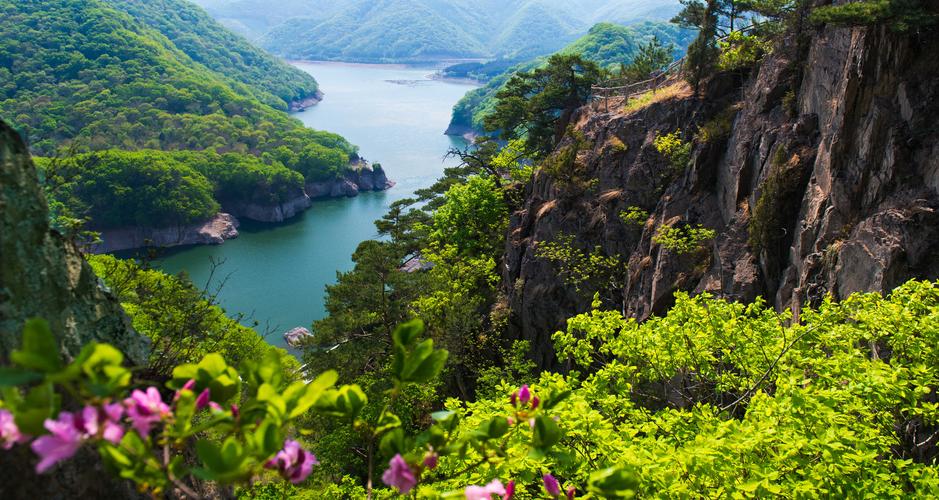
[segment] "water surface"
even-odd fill
[[[216,271],[214,280],[226,279],[219,300],[229,313],[244,313],[260,323],[259,329],[274,332],[267,338],[271,343],[283,346],[282,332],[297,326],[307,326],[324,316],[324,286],[335,282],[337,271],[346,271],[352,268],[351,254],[360,242],[377,236],[373,221],[381,217],[393,201],[409,196],[417,189],[431,185],[451,161],[443,158],[449,147],[462,144],[461,140],[442,135],[449,122],[452,106],[472,87],[465,83],[431,80],[432,68],[394,65],[371,65],[299,62],[294,65],[316,77],[326,96],[320,104],[294,115],[310,127],[339,133],[360,147],[360,154],[368,160],[382,163],[388,176],[398,184],[387,192],[363,194],[355,198],[320,201],[301,215],[282,224],[264,224],[243,220],[239,237],[219,246],[201,246],[170,250],[155,265],[170,273],[186,271],[198,286],[208,281],[212,259],[225,262]]]

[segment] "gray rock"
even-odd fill
[[[0,121],[0,364],[6,365],[11,350],[19,346],[23,323],[27,318],[40,317],[48,321],[60,344],[61,354],[71,359],[90,341],[108,342],[121,350],[132,365],[145,365],[148,357],[148,340],[132,329],[118,301],[104,289],[76,246],[49,229],[47,205],[38,183],[37,173],[22,141],[6,124]],[[128,482],[114,479],[105,471],[99,456],[90,450],[84,450],[50,474],[39,476],[34,472],[35,456],[26,446],[18,446],[11,450],[0,452],[0,489],[4,498],[66,499],[77,498],[137,498],[141,497]]]
[[[138,227],[100,230],[101,242],[90,246],[88,250],[92,253],[105,253],[123,250],[146,247],[169,247],[185,245],[208,244],[220,244],[229,239],[236,238],[239,234],[237,230],[239,223],[235,217],[226,213],[220,213],[206,221],[189,225],[160,228]]]

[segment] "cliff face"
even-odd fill
[[[74,245],[49,229],[47,205],[39,186],[37,173],[20,138],[5,124],[0,121],[0,362],[6,359],[11,349],[18,347],[23,322],[30,317],[42,317],[48,321],[52,330],[59,336],[63,353],[69,356],[76,355],[84,344],[93,340],[110,342],[119,348],[135,363],[146,362],[146,341],[132,330],[117,300],[106,291]]]
[[[607,302],[637,319],[664,312],[672,303],[674,291],[707,292],[734,300],[751,301],[760,295],[780,309],[864,290],[888,290],[911,277],[939,278],[939,117],[939,69],[934,58],[939,46],[935,32],[917,36],[896,34],[881,28],[826,28],[810,33],[806,43],[787,40],[749,76],[718,74],[696,96],[687,88],[635,112],[626,112],[621,104],[582,109],[577,126],[592,146],[578,156],[580,175],[595,182],[578,187],[540,173],[529,188],[523,209],[512,216],[504,273],[506,293],[513,313],[509,323],[518,337],[532,340],[541,365],[551,364],[550,334],[564,327],[564,318],[587,309],[591,299],[560,280],[555,265],[534,255],[538,244],[570,233],[579,248],[600,251],[623,262],[622,296]],[[652,241],[662,224],[678,227],[700,224],[716,231],[717,237],[695,252],[678,254]],[[651,144],[654,138],[681,129],[686,140],[697,134],[688,168],[678,175],[667,176],[668,162]],[[624,223],[619,214],[633,205],[651,214],[644,225]]]
[[[10,350],[19,347],[23,323],[27,318],[38,317],[46,319],[59,340],[62,353],[68,358],[77,355],[83,345],[90,341],[108,342],[122,350],[132,365],[146,364],[148,345],[146,339],[133,331],[118,301],[106,291],[74,245],[49,229],[47,204],[39,187],[37,175],[23,142],[5,123],[0,122],[0,364],[7,364]],[[138,498],[134,489],[125,482],[111,479],[97,455],[85,449],[73,460],[61,466],[52,474],[37,476],[33,470],[36,458],[26,446],[18,446],[11,450],[0,453],[0,490],[5,498]]]

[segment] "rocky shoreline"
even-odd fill
[[[353,166],[342,178],[328,181],[306,183],[305,189],[292,198],[281,203],[272,205],[244,202],[233,202],[223,203],[224,211],[208,220],[194,224],[161,228],[136,227],[105,229],[100,231],[101,241],[86,247],[86,252],[98,254],[149,247],[168,247],[190,245],[219,244],[238,236],[239,217],[261,222],[271,223],[282,222],[299,214],[312,206],[313,200],[320,199],[351,197],[367,191],[382,191],[394,186],[394,182],[389,180],[380,165],[371,165],[362,161]]]
[[[317,104],[322,101],[324,95],[321,91],[317,90],[315,94],[296,101],[291,101],[288,105],[288,112],[301,112]]]

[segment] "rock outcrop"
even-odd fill
[[[372,165],[362,161],[355,165],[342,178],[329,181],[306,183],[306,194],[313,199],[326,198],[353,197],[364,191],[383,191],[395,185],[389,180],[380,165]]]
[[[304,192],[300,192],[290,199],[281,203],[273,204],[265,204],[253,202],[229,202],[223,203],[223,209],[237,217],[245,218],[261,222],[282,222],[295,216],[307,209],[312,205],[312,201],[309,195]]]
[[[132,365],[141,365],[147,362],[148,341],[132,329],[119,303],[103,286],[74,244],[50,230],[47,205],[39,185],[37,174],[23,142],[5,123],[0,122],[0,364],[7,364],[11,350],[19,346],[22,328],[26,318],[43,317],[58,337],[62,354],[70,358],[78,354],[83,345],[91,341],[107,342],[121,350]],[[136,498],[140,496],[128,482],[111,479],[97,454],[90,450],[83,450],[72,460],[57,467],[55,473],[39,476],[34,472],[35,456],[25,445],[0,452],[0,490],[3,498],[67,499],[76,498]]]
[[[840,298],[857,291],[886,291],[911,278],[939,278],[939,142],[939,67],[934,63],[939,41],[935,30],[914,35],[894,33],[884,28],[824,28],[807,33],[808,44],[788,38],[749,75],[717,74],[696,95],[687,88],[636,111],[626,112],[621,105],[581,109],[576,126],[592,145],[578,156],[579,175],[588,181],[579,185],[538,174],[528,189],[523,207],[511,217],[503,283],[511,310],[510,327],[515,335],[532,341],[539,363],[548,367],[554,361],[550,337],[570,315],[588,310],[590,297],[565,284],[553,264],[535,255],[538,244],[568,233],[579,248],[618,257],[625,267],[621,295],[607,299],[608,305],[639,319],[668,310],[675,291],[706,292],[733,300],[751,301],[760,295],[781,310],[819,301],[828,293]],[[690,254],[677,254],[652,241],[662,224],[680,227],[699,224],[716,231],[717,237]],[[651,144],[656,136],[677,131],[695,144],[688,167],[678,174],[668,175],[669,163]],[[645,225],[626,223],[619,215],[632,206],[650,213]]]
[[[323,98],[323,92],[317,91],[314,95],[290,102],[287,109],[291,112],[301,112],[321,102]]]
[[[106,229],[100,231],[101,242],[89,246],[88,251],[92,253],[106,253],[130,249],[148,247],[169,247],[187,245],[220,244],[227,240],[238,236],[237,228],[239,223],[235,217],[227,213],[220,213],[206,221],[194,224],[161,228],[151,228],[145,227]]]

